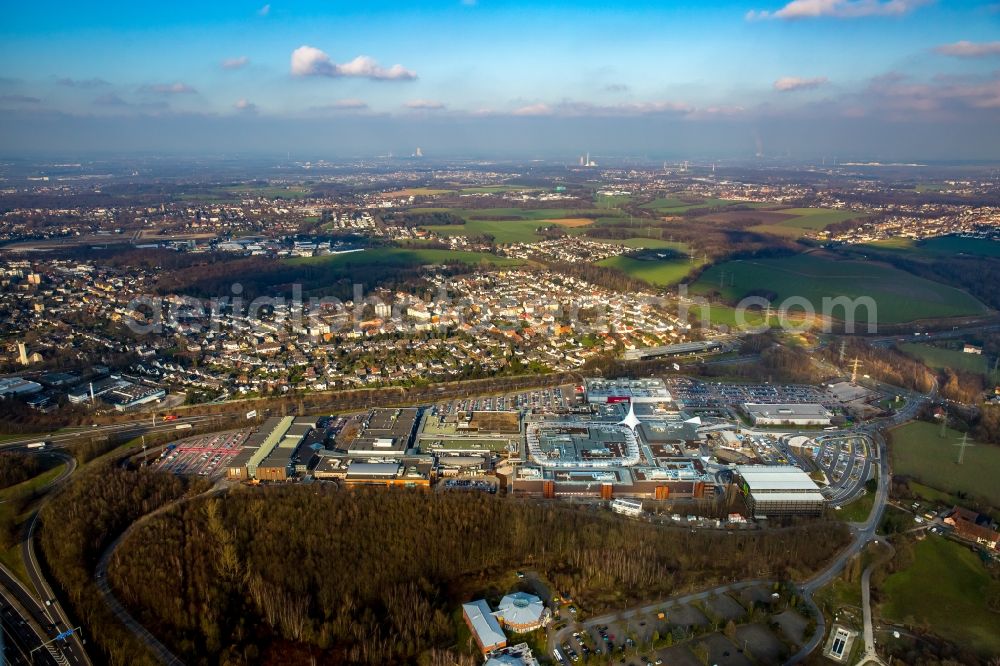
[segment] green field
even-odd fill
[[[866,215],[857,212],[816,208],[793,208],[774,211],[784,214],[796,216],[782,222],[752,226],[749,230],[783,236],[796,237],[802,236],[806,231],[819,231],[832,224],[855,218],[862,218]]]
[[[416,207],[408,209],[408,212],[415,213],[448,212],[470,221],[481,220],[488,217],[490,222],[499,217],[504,221],[509,220],[539,220],[584,217],[610,217],[621,216],[620,212],[614,209],[598,208],[585,208],[581,209],[561,208],[527,209],[506,207],[502,208],[483,208],[479,209],[436,207]]]
[[[859,523],[867,521],[870,515],[874,504],[875,494],[867,491],[865,494],[846,505],[842,506],[841,510],[835,512],[836,517],[845,521]]]
[[[889,575],[884,584],[885,599],[880,608],[882,616],[898,622],[928,623],[934,633],[951,641],[970,646],[976,651],[995,655],[1000,653],[1000,614],[988,611],[986,602],[990,595],[1000,593],[1000,583],[992,579],[978,556],[966,547],[939,537],[931,536],[915,544],[915,561],[908,569]]]
[[[469,237],[487,234],[492,235],[496,243],[504,244],[515,243],[528,243],[539,240],[541,236],[535,231],[544,224],[533,220],[520,220],[498,221],[471,220],[461,225],[448,225],[428,226],[424,228],[441,236],[465,236]]]
[[[543,189],[539,187],[512,185],[493,185],[491,186],[485,186],[463,187],[458,191],[463,194],[488,194],[510,192],[535,191]]]
[[[989,359],[981,355],[965,353],[958,349],[949,349],[922,343],[904,343],[899,346],[902,351],[919,359],[927,366],[936,369],[949,369],[985,375],[992,375]],[[1000,382],[1000,373],[992,378]]]
[[[894,474],[914,477],[920,483],[950,494],[961,492],[984,499],[995,507],[1000,507],[1000,485],[996,482],[1000,472],[1000,446],[978,444],[966,448],[962,465],[957,464],[961,434],[955,430],[947,429],[945,438],[940,438],[940,426],[925,422],[912,422],[891,430],[891,453]]]
[[[472,252],[436,249],[378,248],[358,252],[312,257],[299,257],[286,260],[293,264],[312,264],[327,263],[347,267],[377,264],[395,266],[411,266],[441,264],[453,262],[459,262],[472,265],[483,263],[499,266],[510,266],[524,264],[519,260],[506,258],[483,252]]]
[[[625,256],[617,256],[600,261],[596,265],[617,269],[632,277],[660,287],[672,285],[682,281],[699,263],[686,258],[655,260],[637,259]]]
[[[651,209],[664,214],[679,214],[689,210],[701,208],[711,208],[748,203],[746,202],[714,198],[704,199],[697,202],[689,202],[673,197],[657,198],[641,206],[641,208]]]
[[[745,326],[740,326],[736,319],[736,309],[725,304],[712,303],[707,306],[709,322],[714,325],[723,325],[733,328],[758,328],[764,323],[764,316],[762,312],[757,310],[749,310],[744,313],[743,319]],[[691,312],[700,318],[703,308],[692,307]],[[770,323],[773,326],[779,326],[778,317],[772,316]]]
[[[868,245],[874,249],[908,253],[920,257],[939,259],[943,256],[950,256],[960,254],[988,257],[1000,258],[1000,242],[986,239],[970,238],[951,235],[931,238],[919,241],[913,239],[897,238],[873,242]]]
[[[686,254],[689,250],[689,246],[685,243],[670,241],[660,239],[641,237],[636,237],[625,239],[617,239],[595,238],[588,236],[587,240],[611,244],[622,245],[631,249],[673,249]]]
[[[768,294],[773,296],[772,304],[777,305],[792,296],[806,298],[818,314],[823,313],[823,297],[846,296],[850,298],[871,297],[877,305],[877,319],[879,323],[892,324],[924,319],[982,314],[988,310],[985,306],[966,292],[921,278],[885,264],[863,261],[838,261],[820,253],[787,257],[733,261],[715,265],[705,271],[691,289],[693,294],[717,294],[729,303],[736,303],[748,295]],[[867,321],[867,308],[860,307],[855,311],[858,321]],[[844,317],[844,308],[838,308],[829,315],[836,319]]]
[[[425,228],[441,236],[464,236],[469,237],[489,234],[493,236],[496,242],[501,244],[534,242],[542,238],[535,232],[538,228],[549,225],[543,220],[552,220],[604,216],[614,216],[620,213],[613,209],[570,209],[562,208],[540,209],[500,208],[470,209],[452,208],[430,208],[425,207],[408,209],[413,213],[450,212],[466,220],[465,224],[447,225],[432,225]],[[567,227],[562,227],[563,233],[576,234],[584,233],[587,226]],[[485,217],[502,219],[481,219]]]

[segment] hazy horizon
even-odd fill
[[[666,158],[788,156],[794,159],[988,160],[1000,155],[1000,5],[982,0],[726,0],[714,3],[638,2],[617,8],[600,2],[455,0],[411,5],[406,3],[230,2],[144,6],[115,1],[87,7],[48,1],[8,7],[0,33],[0,147],[7,154],[81,152],[325,152],[336,156],[410,153],[419,145],[427,155],[562,157],[584,152]]]

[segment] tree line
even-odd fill
[[[187,663],[280,663],[284,654],[308,646],[317,663],[341,664],[428,663],[435,651],[448,650],[456,640],[455,612],[459,605],[492,587],[500,576],[518,568],[531,568],[544,574],[560,592],[595,612],[642,599],[654,600],[731,578],[787,577],[817,570],[849,537],[841,524],[809,523],[776,533],[697,533],[619,519],[558,504],[478,495],[378,489],[345,492],[316,485],[236,490],[226,497],[186,502],[152,519],[117,549],[108,575],[121,600]]]

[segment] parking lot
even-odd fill
[[[799,385],[745,384],[706,382],[684,377],[670,377],[665,379],[666,386],[674,398],[689,408],[717,408],[750,403],[775,404],[779,403],[790,404],[818,403],[830,408],[838,406],[836,399],[829,393],[813,386]]]
[[[815,461],[827,476],[830,485],[823,490],[830,501],[836,504],[847,501],[855,496],[871,474],[871,453],[874,448],[866,435],[832,435],[817,437],[815,441],[819,448]]]
[[[246,429],[184,439],[168,446],[154,466],[158,470],[179,474],[207,476],[221,476],[224,472],[228,459],[237,454],[250,434],[251,430]]]
[[[575,625],[564,613],[560,615],[569,625],[559,633],[559,649],[562,664],[595,663],[621,664],[625,666],[649,666],[655,664],[711,664],[741,666],[757,663],[781,663],[791,648],[797,648],[805,640],[800,632],[793,631],[797,622],[804,625],[807,619],[787,607],[785,601],[772,599],[770,590],[763,586],[753,586],[728,593],[709,593],[681,603],[667,601],[662,608],[650,608],[638,613],[626,612],[612,620],[602,621],[594,620]],[[752,623],[750,611],[755,605],[757,610]],[[765,610],[770,604],[775,616]],[[731,621],[734,626],[727,631],[726,626]],[[768,615],[775,621],[770,625]]]
[[[576,404],[576,399],[571,386],[561,386],[556,388],[542,389],[506,395],[449,401],[436,406],[437,413],[445,416],[459,412],[478,411],[504,411],[527,410],[537,413],[558,413],[567,411]]]

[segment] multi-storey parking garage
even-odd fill
[[[639,444],[635,435],[630,428],[617,424],[593,422],[563,422],[531,422],[526,428],[527,453],[533,462],[546,468],[601,468],[634,466],[640,462]]]

